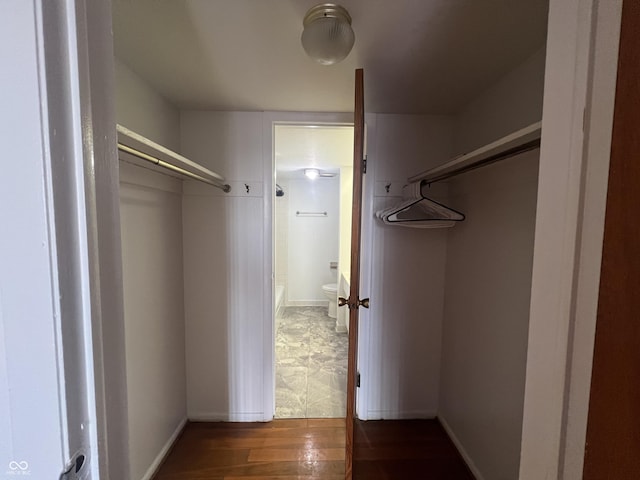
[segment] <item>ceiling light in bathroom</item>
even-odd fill
[[[320,174],[319,170],[314,168],[307,168],[309,169],[305,169],[304,172],[305,176],[312,180],[316,179]]]

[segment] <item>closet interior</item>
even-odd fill
[[[361,382],[357,394],[357,416],[362,420],[438,418],[477,480],[518,479],[522,426],[545,61],[545,45],[538,45],[451,113],[367,112],[367,165],[363,200],[362,293],[371,299],[371,308],[361,313],[358,363]],[[310,113],[281,114],[267,111],[240,111],[191,108],[167,97],[142,70],[138,73],[119,36],[134,20],[122,20],[138,8],[114,2],[116,106],[120,152],[120,211],[125,311],[126,366],[131,480],[151,480],[187,421],[261,422],[273,419],[273,326],[272,233],[270,225],[276,188],[273,176],[272,128],[277,119],[303,122],[325,117]],[[403,186],[416,183],[418,194],[449,210],[450,217],[439,217],[434,228],[397,228],[403,215],[388,213],[403,202]],[[364,69],[367,82],[376,82],[376,75]]]
[[[364,219],[372,259],[365,269],[370,278],[371,309],[360,322],[360,373],[364,381],[359,391],[358,416],[363,419],[438,417],[477,479],[518,478],[527,349],[529,308],[536,209],[540,131],[545,53],[541,49],[474,100],[454,118],[427,116],[419,118],[379,115],[375,120],[375,144],[369,144],[372,169],[365,178],[374,213],[402,203],[402,188],[409,182],[423,183],[421,194],[463,214],[465,218],[449,228],[407,229],[386,224],[369,214]],[[474,158],[487,165],[443,179],[457,167],[468,169]],[[498,153],[503,160],[490,163]]]

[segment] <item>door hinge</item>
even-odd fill
[[[363,159],[363,173],[366,174],[367,172],[367,157],[366,155]]]
[[[359,372],[357,373],[356,382],[356,387],[359,388],[360,388],[361,382],[361,376]]]

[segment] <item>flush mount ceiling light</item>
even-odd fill
[[[305,169],[304,172],[305,176],[312,180],[317,178],[320,174],[319,170],[314,168],[307,168],[309,169]]]
[[[304,175],[310,179],[314,180],[315,179],[319,177],[324,177],[331,178],[336,176],[336,173],[332,172],[326,172],[316,168],[308,168],[304,169]]]
[[[303,21],[304,28],[301,38],[302,45],[306,53],[314,60],[323,65],[330,65],[340,62],[350,53],[355,41],[355,36],[351,26],[351,18],[347,10],[341,6],[330,2],[313,6],[306,14]]]

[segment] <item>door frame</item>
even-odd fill
[[[532,480],[582,477],[589,391],[599,278],[613,112],[613,104],[620,17],[619,0],[604,2],[597,0],[550,0],[541,150],[532,285],[520,472],[520,480]]]
[[[265,270],[270,277],[265,281],[264,298],[264,314],[265,324],[263,342],[264,356],[263,360],[265,385],[264,392],[264,421],[274,420],[275,412],[275,315],[274,305],[275,285],[275,232],[273,228],[275,213],[274,194],[276,181],[275,176],[275,127],[279,125],[309,125],[332,126],[353,126],[353,115],[349,113],[312,113],[290,112],[264,112],[263,117],[263,178],[270,179],[267,192],[264,196],[264,220],[265,244],[264,248]]]
[[[75,131],[82,141],[83,180],[84,198],[77,206],[85,213],[88,250],[87,266],[89,274],[86,286],[90,292],[93,368],[95,381],[92,399],[95,403],[100,478],[129,478],[129,437],[124,328],[124,309],[119,204],[119,165],[116,134],[114,58],[110,2],[93,2],[89,0],[66,0],[68,7],[74,13],[76,43],[71,53],[77,69],[77,78],[71,79],[77,84],[78,94],[74,100],[81,116]]]
[[[271,233],[268,233],[264,236],[270,236],[271,240],[271,255],[263,257],[271,260],[271,269],[267,268],[266,271],[271,271],[271,316],[272,340],[271,345],[273,369],[273,416],[275,416],[275,397],[276,389],[275,376],[276,372],[275,357],[275,307],[274,303],[275,297],[276,276],[275,253],[276,249],[275,238],[275,232],[273,228],[275,221],[275,204],[271,205]],[[273,202],[273,193],[276,187],[276,180],[275,175],[276,171],[275,136],[275,129],[277,126],[290,125],[295,125],[305,127],[349,127],[353,128],[353,121],[349,122],[334,122],[328,121],[326,117],[323,121],[315,121],[311,122],[299,121],[285,121],[277,120],[271,122],[272,140],[271,156],[272,160],[272,168],[271,173],[272,185],[268,191],[272,193],[265,196],[265,203],[268,197],[271,202]],[[332,117],[336,115],[342,116],[342,114],[321,114],[324,117],[328,116]],[[315,117],[320,114],[312,114]],[[306,117],[306,114],[300,114]],[[337,280],[339,285],[340,279]]]
[[[39,65],[19,77],[25,89],[8,88],[17,101],[37,99],[40,105],[40,122],[20,126],[25,133],[39,132],[42,162],[39,181],[24,186],[23,193],[33,196],[44,188],[46,197],[42,207],[46,210],[49,233],[48,263],[51,275],[50,299],[42,291],[34,292],[21,309],[13,312],[28,318],[30,308],[48,304],[55,315],[35,317],[42,325],[29,331],[47,332],[56,348],[54,357],[44,348],[32,360],[34,366],[44,362],[58,369],[56,390],[59,431],[55,442],[50,436],[57,432],[46,422],[40,422],[41,444],[28,458],[15,459],[40,467],[57,450],[58,466],[51,463],[47,468],[49,477],[61,475],[63,465],[78,451],[89,455],[87,478],[128,478],[129,472],[127,440],[128,436],[126,401],[120,244],[117,202],[117,157],[116,153],[111,16],[111,3],[80,0],[62,0],[54,2],[34,0],[14,10],[17,20],[26,8],[34,12],[32,27],[21,31],[19,36],[4,38],[6,45],[36,44]],[[41,377],[34,382],[40,387],[34,392],[24,389],[16,390],[12,402],[15,406],[51,405],[53,392]],[[28,205],[12,204],[14,214],[21,213],[35,222],[36,218],[27,213]],[[22,418],[20,412],[9,409],[16,426]],[[8,352],[8,363],[20,362],[20,357]],[[11,376],[29,378],[18,371],[10,371]],[[0,37],[11,34],[11,29],[0,30]],[[4,114],[11,117],[16,113],[9,108]],[[6,19],[10,23],[14,18],[10,11]],[[24,53],[22,48],[16,48],[16,56]],[[17,159],[28,151],[16,152]],[[8,277],[15,272],[0,272]],[[28,361],[21,366],[31,368]]]
[[[0,428],[0,477],[27,476],[38,478],[58,478],[71,449],[69,441],[74,432],[69,430],[67,405],[74,390],[64,383],[69,372],[62,351],[65,340],[65,328],[76,326],[76,318],[65,315],[60,294],[67,286],[66,280],[74,274],[65,275],[58,261],[69,250],[57,243],[55,218],[58,214],[69,213],[57,208],[54,202],[56,175],[64,177],[69,168],[68,164],[61,167],[62,172],[55,172],[53,158],[58,151],[68,152],[64,140],[69,118],[66,114],[60,122],[62,139],[51,139],[49,115],[56,110],[51,98],[66,88],[65,81],[48,78],[44,38],[50,33],[47,28],[48,14],[40,3],[15,1],[3,3],[0,14],[0,57],[4,65],[11,65],[11,75],[0,76],[1,97],[4,108],[0,133],[5,161],[0,179],[0,216],[4,228],[0,241]],[[60,38],[49,50],[66,43],[66,38]],[[65,71],[65,58],[61,55],[59,68]],[[34,438],[39,441],[38,448],[34,448]],[[23,48],[14,48],[18,42]]]
[[[585,128],[583,187],[583,208],[580,219],[574,299],[575,304],[570,332],[570,344],[566,391],[562,449],[560,453],[560,472],[563,479],[582,478],[586,437],[586,431],[596,324],[604,227],[611,147],[621,19],[622,0],[611,0],[606,2],[600,1],[594,4],[592,60],[591,64]]]

